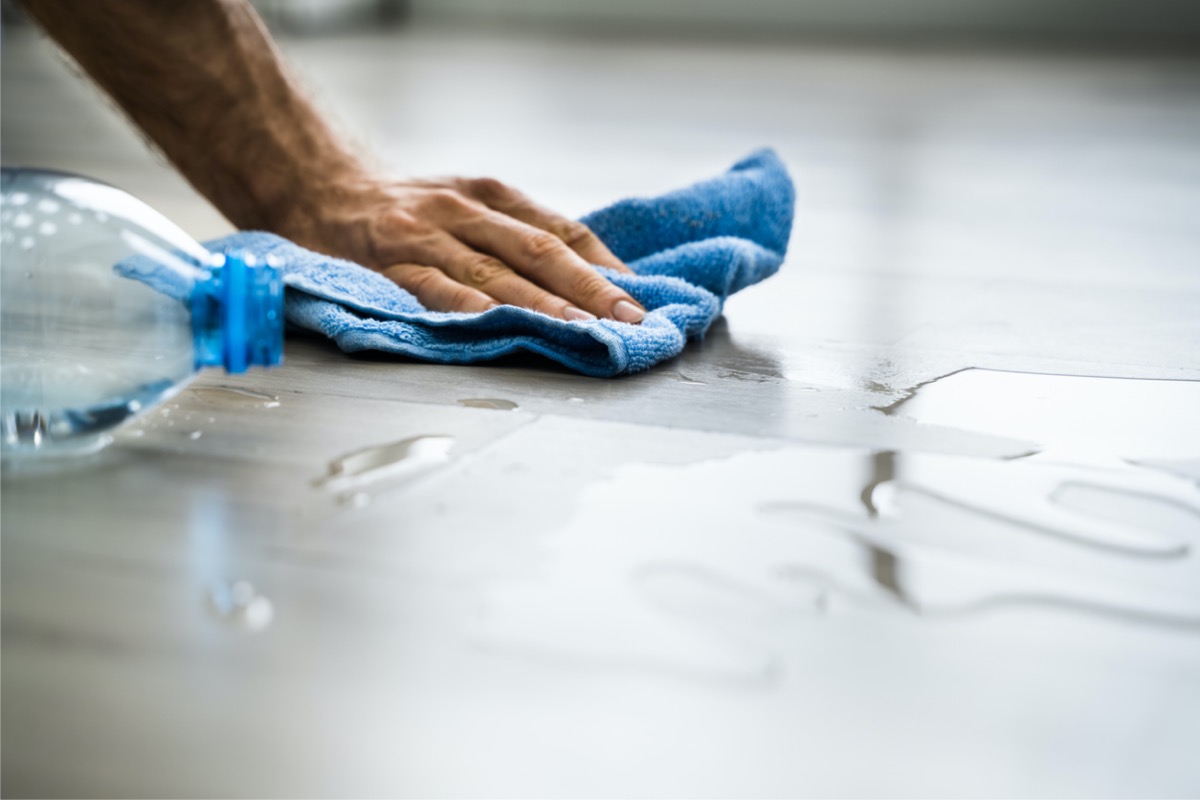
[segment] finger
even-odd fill
[[[438,311],[471,312],[484,312],[500,303],[484,292],[456,281],[437,268],[415,264],[397,264],[382,270],[382,274],[412,294],[428,309]]]
[[[489,207],[556,236],[588,262],[632,275],[631,270],[583,223],[564,217],[534,202],[520,192],[496,180],[484,178],[464,182],[464,190],[470,196]]]
[[[518,203],[506,208],[495,209],[530,225],[553,234],[588,263],[605,267],[627,274],[633,274],[631,269],[612,253],[606,245],[583,223],[559,215],[549,210],[531,203],[524,205]]]
[[[526,308],[566,320],[593,320],[595,316],[526,279],[495,257],[474,250],[448,234],[444,233],[429,238],[417,245],[417,260],[434,266],[452,281],[479,292],[496,301]]]
[[[530,281],[592,314],[629,323],[641,323],[646,310],[628,294],[601,275],[557,237],[543,230],[496,211],[485,209],[483,213],[465,216],[447,223],[448,231],[473,248],[494,255]]]

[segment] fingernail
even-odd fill
[[[631,302],[626,300],[620,300],[613,306],[613,316],[619,321],[629,323],[639,323],[644,319],[646,312]]]
[[[592,321],[598,319],[595,315],[574,306],[567,306],[562,312],[565,319],[573,321]]]

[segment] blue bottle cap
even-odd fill
[[[196,367],[222,366],[230,373],[243,373],[250,365],[275,366],[282,363],[283,339],[283,288],[281,270],[268,263],[258,264],[252,254],[232,252],[225,254],[222,262],[212,268],[207,278],[196,283],[191,298]]]

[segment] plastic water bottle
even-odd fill
[[[0,447],[6,453],[72,451],[94,447],[102,432],[180,391],[200,367],[220,366],[236,374],[251,365],[273,366],[282,361],[283,293],[280,271],[272,265],[256,265],[248,255],[211,253],[156,211],[117,188],[80,176],[43,170],[4,168],[0,182]]]

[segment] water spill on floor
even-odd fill
[[[519,407],[517,403],[509,400],[497,398],[469,398],[467,399],[458,399],[458,404],[465,407],[476,408],[500,410],[517,410]]]
[[[685,384],[696,385],[706,385],[704,381],[701,381],[682,372],[677,370],[672,373],[677,381]]]
[[[969,368],[923,385],[888,411],[921,423],[940,425],[1029,441],[1038,449],[1059,459],[1083,462],[1118,458],[1133,461],[1200,459],[1200,425],[1195,424],[1196,409],[1200,409],[1200,381],[1146,380],[1019,373]]]
[[[213,415],[213,410],[274,409],[280,406],[279,398],[274,395],[230,387],[202,387],[193,387],[179,397],[185,402],[171,402],[150,410],[122,428],[121,435],[132,438],[143,438],[147,432],[162,429],[170,429],[169,436],[190,441],[199,440],[205,431],[200,425],[217,423],[217,417]]]
[[[205,404],[227,407],[277,408],[281,405],[278,396],[232,387],[205,387],[193,387],[189,392],[191,396]]]
[[[1185,531],[1160,529],[1152,520],[1122,521],[1078,513],[1056,501],[1065,486],[1081,486],[1110,497],[1117,504],[1135,495],[1157,503],[1186,505],[1191,494],[1189,487],[1133,469],[1094,473],[1061,465],[1029,461],[1015,462],[947,458],[929,455],[892,454],[891,477],[864,490],[864,497],[875,510],[875,517],[901,518],[920,502],[923,513],[931,504],[981,518],[986,517],[1029,533],[1071,542],[1075,545],[1132,557],[1157,558],[1178,558],[1187,555],[1193,544]]]
[[[363,487],[383,481],[396,482],[418,477],[449,461],[455,437],[444,435],[425,435],[367,447],[342,455],[329,462],[326,475],[315,481],[315,485],[337,495],[353,497]],[[365,501],[347,502],[351,505],[364,505]]]
[[[218,581],[209,587],[206,598],[208,610],[219,620],[232,627],[251,633],[258,633],[268,629],[274,618],[274,607],[270,599],[258,592],[252,583],[244,580]]]
[[[864,614],[925,625],[961,620],[984,625],[998,614],[1032,614],[1031,631],[1064,619],[1161,631],[1163,636],[1200,635],[1200,488],[1184,478],[1119,462],[1096,466],[1027,459],[1003,460],[838,448],[794,447],[681,467],[632,463],[585,491],[578,514],[547,541],[546,571],[537,579],[496,584],[488,591],[480,636],[492,650],[604,666],[666,668],[726,679],[762,680],[807,624],[819,618]]]
[[[777,372],[768,373],[730,368],[717,371],[717,378],[753,383],[765,383],[782,379],[782,375]]]

